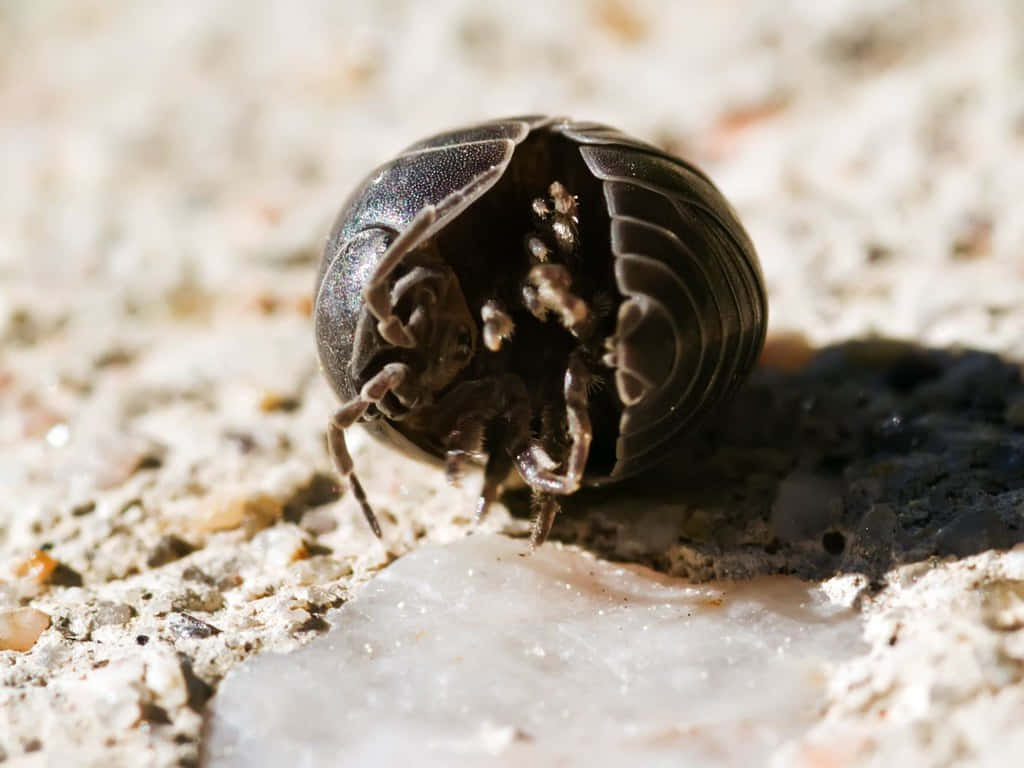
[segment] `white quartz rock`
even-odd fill
[[[615,565],[550,544],[525,557],[525,542],[477,534],[445,547],[426,547],[398,560],[332,616],[332,630],[291,655],[262,654],[230,672],[212,704],[206,752],[208,766],[497,765],[620,766],[637,759],[648,765],[746,765],[762,763],[778,746],[806,731],[820,716],[829,665],[861,652],[861,622],[851,610],[833,604],[819,587],[781,576],[748,582],[693,585],[640,567]]]

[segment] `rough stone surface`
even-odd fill
[[[567,513],[556,520],[555,535],[614,559],[643,562],[665,572],[697,579],[748,577],[765,573],[792,573],[807,578],[823,578],[837,572],[860,573],[879,584],[891,566],[945,555],[966,556],[1024,541],[1024,433],[1005,418],[1006,404],[1024,396],[1020,367],[979,351],[953,352],[924,349],[912,344],[878,340],[833,346],[816,354],[795,372],[769,366],[773,349],[730,411],[697,433],[690,444],[654,471],[617,487],[580,492],[565,503]],[[523,493],[505,498],[513,510],[528,513],[528,498]]]
[[[785,576],[697,586],[641,568],[619,566],[550,544],[524,558],[524,543],[498,536],[473,535],[446,547],[423,547],[386,569],[329,619],[333,629],[293,655],[264,654],[227,675],[212,707],[206,750],[209,768],[234,766],[429,765],[547,765],[576,766],[756,764],[814,723],[824,702],[829,666],[862,653],[861,621],[850,605],[835,604],[823,588]]]
[[[601,554],[700,578],[773,572],[860,579],[871,650],[829,678],[827,714],[800,746],[805,764],[1000,762],[1020,720],[1021,629],[1007,598],[1022,575],[1017,551],[987,551],[1019,540],[1021,393],[1012,362],[1024,359],[1024,57],[1022,5],[1014,0],[863,1],[715,4],[567,0],[553,5],[518,0],[362,3],[276,2],[145,3],[49,0],[0,6],[0,447],[0,611],[34,609],[51,620],[27,651],[0,650],[0,755],[57,765],[70,753],[84,766],[190,765],[197,760],[203,708],[227,670],[258,652],[292,650],[324,631],[324,615],[392,560],[426,542],[452,541],[468,529],[476,483],[446,489],[439,476],[353,434],[350,445],[385,526],[384,542],[372,540],[347,494],[333,490],[322,437],[333,399],[318,377],[308,314],[315,259],[336,208],[366,169],[427,132],[484,116],[543,110],[601,119],[687,155],[706,168],[736,205],[762,256],[772,307],[772,333],[799,332],[816,348],[870,336],[912,339],[936,365],[885,367],[831,347],[805,372],[763,371],[721,434],[738,444],[710,446],[721,461],[704,496],[613,498],[567,514],[554,535]],[[797,343],[775,349],[790,370],[812,357]],[[488,528],[521,533],[525,523],[498,508]]]

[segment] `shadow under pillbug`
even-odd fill
[[[602,124],[530,115],[482,123],[425,138],[373,172],[345,203],[334,224],[320,265],[315,302],[316,339],[322,368],[343,404],[329,423],[329,447],[339,472],[347,477],[374,533],[381,533],[346,448],[344,431],[362,421],[374,434],[418,456],[443,460],[450,481],[467,461],[486,464],[477,517],[482,516],[513,469],[533,491],[537,513],[532,543],[544,541],[559,507],[555,497],[630,476],[656,463],[690,433],[695,423],[729,399],[757,361],[767,326],[766,296],[755,250],[727,201],[699,168]]]

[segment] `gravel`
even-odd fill
[[[227,671],[259,652],[293,650],[322,633],[326,616],[393,560],[425,544],[455,541],[470,528],[476,479],[448,489],[441,477],[353,433],[349,443],[386,532],[380,543],[368,533],[349,494],[332,490],[323,429],[334,403],[317,370],[309,314],[315,259],[344,194],[375,164],[426,133],[481,117],[537,111],[604,120],[689,157],[708,170],[735,204],[761,254],[770,295],[775,361],[757,377],[700,459],[720,459],[704,496],[599,500],[560,521],[554,537],[593,552],[700,579],[783,571],[852,589],[865,616],[868,653],[834,671],[822,720],[785,764],[812,763],[827,749],[853,764],[995,763],[1020,751],[1022,637],[1007,598],[1023,577],[1019,542],[1022,498],[1020,362],[1024,355],[1024,50],[1020,3],[970,0],[700,4],[567,0],[554,6],[517,0],[361,3],[279,2],[47,2],[0,6],[0,232],[0,602],[6,643],[31,643],[27,650],[0,650],[0,755],[34,764],[194,766],[198,759],[204,707]],[[523,534],[515,497],[489,519],[485,530]]]

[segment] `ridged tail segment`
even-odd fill
[[[616,367],[616,383],[623,405],[613,476],[622,477],[648,467],[663,455],[668,442],[729,399],[751,370],[761,352],[767,323],[767,304],[760,267],[751,242],[725,198],[697,168],[604,127],[575,126],[571,133],[582,145],[580,151],[590,171],[601,180],[611,222],[611,242],[617,286],[624,298],[611,344]]]

